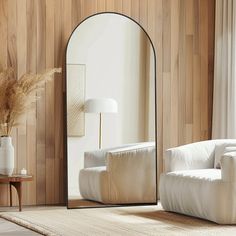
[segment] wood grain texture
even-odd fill
[[[154,44],[157,56],[157,103],[158,125],[157,129],[158,149],[158,169],[160,174],[163,167],[163,152],[167,148],[195,141],[211,138],[212,97],[214,50],[214,16],[215,0],[64,0],[0,0],[0,62],[2,67],[11,66],[17,69],[18,77],[26,71],[41,72],[50,67],[64,67],[64,61],[66,45],[72,31],[82,20],[92,14],[108,11],[119,12],[131,17],[141,24],[149,34]],[[63,148],[63,86],[65,79],[64,69],[62,75],[56,75],[54,82],[47,84],[43,90],[39,93],[40,97],[34,110],[26,115],[24,125],[13,130],[13,141],[16,151],[16,170],[25,167],[35,176],[35,182],[25,184],[23,204],[56,204],[65,202],[64,190],[65,184],[63,179],[65,174]],[[5,186],[0,186],[0,206],[9,203],[7,192]]]
[[[26,70],[29,72],[36,73],[37,69],[37,13],[36,15],[37,9],[36,0],[31,1],[27,1],[27,35],[31,35],[31,37],[27,37],[27,66]],[[36,146],[37,146],[36,139],[36,134],[37,136],[36,129],[36,107],[34,103],[34,109],[27,114],[27,136],[26,145],[27,155],[26,153],[27,161],[27,169],[29,173],[36,173],[37,168],[36,163],[37,163]],[[27,199],[24,199],[27,204],[29,202],[35,206],[36,202],[37,184],[36,186],[37,181],[32,181],[26,185],[27,187],[27,191],[31,194],[27,194]]]
[[[17,1],[17,6],[16,4],[17,10],[17,75],[19,79],[25,72],[26,74],[27,62],[27,29],[26,0],[19,0],[21,1]],[[27,168],[26,143],[27,136],[26,133],[26,121],[27,115],[22,116],[22,124],[17,130],[17,139],[18,147],[24,147],[22,148],[18,148],[14,151],[17,152],[17,169],[16,167],[17,172],[23,168]],[[24,185],[22,194],[23,196],[23,204],[27,203],[26,202],[27,194],[27,187],[25,186]]]
[[[37,102],[36,107],[37,126],[36,127],[36,140],[37,138],[36,147],[36,153],[37,157],[36,168],[37,173],[36,180],[37,187],[36,198],[36,202],[39,204],[43,204],[46,200],[46,128],[46,120],[45,111],[46,113],[45,107],[46,103],[45,98],[45,87],[40,91],[36,93],[40,98],[39,102]],[[36,46],[37,54],[36,52],[37,62],[37,72],[44,70],[46,66],[46,49],[45,51],[46,45],[46,10],[45,8],[46,4],[45,0],[35,2],[37,5],[36,11],[37,19],[37,42]]]
[[[8,23],[7,25],[8,19],[8,14],[7,10],[8,6],[8,2],[5,0],[4,1],[0,1],[0,43],[0,69],[1,69],[7,66],[7,48],[8,36],[7,38],[8,32]],[[1,185],[0,188],[0,201],[2,204],[6,204],[7,202],[7,198],[9,198],[8,189],[9,188],[5,185]],[[3,192],[6,194],[1,194]]]
[[[55,130],[54,123],[55,119],[54,106],[54,98],[55,94],[54,91],[54,81],[50,81],[50,82],[46,84],[45,98],[46,100],[46,108],[45,106],[46,112],[45,114],[46,118],[46,134],[45,132],[46,138],[46,195],[46,203],[54,203],[55,199],[55,191],[51,191],[52,186],[55,186],[55,165],[54,161],[55,153],[55,141],[54,136]],[[54,67],[54,60],[55,62],[54,53],[54,16],[55,12],[54,7],[55,2],[46,0],[46,22],[48,22],[46,25],[46,68],[50,68]]]

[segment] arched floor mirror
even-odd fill
[[[89,17],[79,24],[73,32],[68,42],[66,56],[66,124],[67,182],[68,208],[77,208],[96,207],[153,204],[157,204],[157,187],[156,126],[156,58],[153,44],[145,31],[138,23],[126,16],[115,13],[100,13]]]

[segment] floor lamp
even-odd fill
[[[102,145],[102,114],[105,113],[117,113],[118,109],[118,107],[117,103],[114,99],[108,98],[98,98],[94,99],[90,99],[86,100],[84,108],[85,113],[98,113],[99,115],[99,149],[101,149]]]

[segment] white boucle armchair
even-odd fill
[[[167,150],[164,161],[165,165],[165,171],[161,174],[159,192],[160,190],[160,200],[162,205],[165,210],[202,218],[221,224],[236,224],[236,140],[230,139],[226,140],[212,140],[199,142],[178,147]],[[214,168],[217,167],[219,160],[221,168]]]
[[[84,158],[84,169],[80,170],[79,177],[79,186],[80,192],[83,198],[90,200],[101,202],[105,204],[127,204],[150,203],[156,203],[156,172],[155,143],[151,142],[141,143],[127,145],[110,149],[106,149],[90,152],[86,152]]]

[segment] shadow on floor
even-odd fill
[[[158,210],[154,211],[150,211],[142,212],[144,211],[128,212],[122,214],[125,215],[134,215],[139,217],[146,218],[157,221],[163,222],[166,224],[175,225],[181,227],[197,228],[202,227],[221,227],[221,225],[219,225],[213,222],[194,217],[191,217],[186,215],[169,212],[162,210]]]

